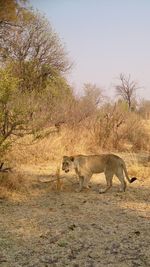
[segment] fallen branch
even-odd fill
[[[44,183],[49,183],[58,181],[58,179],[58,178],[54,178],[56,179],[50,180],[45,180],[43,181],[39,179],[39,182]],[[63,176],[61,177],[59,177],[59,180],[62,179],[67,179],[70,183],[74,184],[75,183],[70,180],[69,181],[69,177]],[[54,174],[54,176],[55,176],[55,175]]]
[[[39,179],[39,182],[45,183],[49,183],[54,182],[58,180],[58,178],[56,178],[55,176],[55,179],[51,180],[47,180],[43,181]],[[62,179],[67,178],[64,176],[60,177],[59,178],[59,179]]]

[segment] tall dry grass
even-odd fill
[[[6,160],[10,162],[12,166],[17,166],[23,164],[39,164],[52,161],[60,161],[64,155],[85,154],[90,154],[108,152],[134,152],[138,153],[145,152],[149,152],[150,146],[150,136],[148,126],[144,121],[140,121],[137,116],[131,115],[129,119],[124,123],[120,123],[118,127],[119,119],[116,126],[116,119],[112,117],[110,121],[103,119],[98,120],[94,117],[89,119],[89,118],[83,122],[75,126],[69,125],[63,125],[59,131],[53,132],[51,134],[44,138],[33,142],[31,136],[27,136],[17,141],[8,152],[6,156]]]
[[[64,127],[60,133],[56,133],[49,136],[41,140],[35,141],[37,142],[32,142],[31,137],[27,136],[20,141],[15,143],[11,149],[6,155],[7,161],[10,161],[12,165],[16,166],[22,164],[38,164],[50,161],[57,161],[61,160],[62,156],[66,154],[68,155],[82,153],[86,153],[90,152],[90,141],[91,137],[90,133],[83,128],[82,127],[73,129]]]
[[[20,171],[13,171],[12,173],[10,172],[4,173],[0,173],[0,199],[8,199],[20,201],[25,200],[28,194],[29,185],[29,181],[24,173]]]
[[[107,136],[102,132],[101,125],[98,124],[97,130],[95,130],[95,123],[94,118],[91,120],[87,120],[77,126],[62,125],[60,132],[54,132],[48,136],[33,143],[30,136],[25,137],[15,143],[6,155],[6,159],[17,172],[10,174],[0,174],[0,197],[6,196],[8,197],[14,195],[25,195],[30,188],[31,183],[33,183],[33,179],[29,179],[25,173],[18,172],[18,170],[25,170],[25,166],[30,166],[30,175],[34,176],[35,174],[33,170],[39,168],[39,166],[56,166],[53,170],[48,169],[47,173],[55,172],[60,166],[63,155],[88,154],[92,154],[112,152],[117,154],[124,158],[131,176],[141,177],[141,179],[147,179],[150,174],[150,166],[148,160],[148,152],[145,151],[149,146],[149,137],[148,132],[144,127],[145,121],[140,129],[137,119],[135,124],[136,126],[136,131],[131,132],[131,126],[134,124],[131,117],[127,124],[120,128],[120,131],[117,136],[119,136],[117,149],[113,145],[112,137],[114,139],[113,132]],[[100,145],[103,144],[105,139],[106,147]],[[100,142],[99,143],[100,138],[105,138]],[[138,159],[143,158],[142,161]],[[146,135],[147,139],[144,139]],[[148,125],[146,125],[147,129]]]

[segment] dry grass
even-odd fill
[[[91,131],[87,131],[87,128],[81,126],[81,127],[72,129],[70,128],[62,127],[61,132],[59,133],[55,133],[46,138],[43,139],[36,143],[32,143],[31,137],[27,136],[17,143],[14,144],[11,150],[7,155],[7,160],[13,168],[13,173],[9,174],[1,174],[0,181],[0,193],[1,197],[14,198],[15,195],[22,198],[27,196],[29,191],[32,192],[32,184],[36,183],[37,177],[42,175],[39,169],[44,170],[43,175],[51,176],[56,176],[57,181],[52,187],[55,191],[58,187],[60,191],[63,187],[63,181],[59,179],[59,171],[58,171],[61,166],[61,162],[63,155],[86,154],[102,153],[103,152],[96,144],[96,142],[94,146],[93,137]],[[126,162],[128,167],[129,173],[132,176],[140,177],[140,179],[148,179],[150,172],[149,164],[146,157],[140,162],[141,153],[137,154],[130,152],[126,153],[119,153],[120,156],[124,158]],[[35,195],[35,189],[34,192]]]
[[[0,198],[2,199],[6,198],[4,199],[18,200],[22,200],[26,198],[29,186],[29,184],[26,176],[24,172],[18,171],[16,173],[15,169],[12,173],[1,173],[0,176]]]
[[[31,136],[27,136],[15,143],[12,148],[7,155],[7,160],[14,166],[22,164],[39,164],[51,161],[59,162],[63,155],[84,154],[91,154],[98,153],[107,152],[118,151],[112,146],[113,142],[112,139],[106,140],[107,146],[104,151],[100,145],[98,145],[97,134],[95,136],[95,131],[93,127],[93,122],[89,121],[85,121],[84,124],[74,127],[70,127],[62,126],[60,132],[55,132],[51,134],[43,139],[33,142]],[[139,133],[139,123],[138,126],[138,130],[130,131],[131,126],[126,125],[127,129],[125,130],[126,134],[131,135],[129,139],[133,139],[133,144],[126,139],[124,140],[120,139],[118,142],[119,151],[123,152],[129,152],[134,151],[136,146],[142,148],[142,145],[149,148],[150,144],[149,139],[146,139],[149,135],[149,130],[150,126],[148,122],[143,121],[141,126],[142,130],[141,129]],[[99,136],[100,139],[104,138],[105,140],[105,136]],[[113,130],[111,135],[114,135]],[[143,134],[145,131],[145,138]],[[131,125],[133,124],[131,119]],[[121,133],[122,137],[124,135]],[[137,124],[137,117],[136,122]]]
[[[149,178],[150,174],[150,167],[146,167],[141,165],[134,164],[130,166],[129,169],[129,173],[133,174],[131,175],[133,176],[140,177],[141,181],[143,178],[144,180],[148,178]]]
[[[39,143],[29,146],[29,138],[25,138],[21,146],[15,145],[7,156],[7,159],[15,169],[11,174],[1,174],[0,187],[0,230],[1,234],[0,243],[0,264],[7,267],[26,266],[49,266],[62,267],[68,266],[72,267],[79,266],[97,266],[101,267],[106,266],[114,267],[121,266],[129,267],[134,266],[149,266],[150,259],[149,220],[150,209],[149,204],[150,168],[149,164],[142,154],[128,153],[119,153],[127,164],[130,176],[137,176],[138,180],[132,184],[128,184],[127,189],[125,193],[118,193],[119,181],[115,179],[111,190],[107,193],[102,195],[97,193],[98,189],[107,185],[103,175],[94,175],[91,181],[92,189],[78,193],[74,192],[78,186],[74,173],[70,173],[66,175],[60,171],[60,167],[61,157],[65,154],[69,155],[79,153],[101,153],[96,146],[91,149],[91,144],[90,133],[83,130],[74,131],[63,129],[61,134],[57,134],[41,140]],[[79,138],[74,142],[76,135]]]
[[[48,137],[38,141],[39,142],[32,143],[31,137],[26,137],[21,140],[21,142],[15,143],[15,144],[9,152],[7,156],[7,160],[11,162],[12,165],[29,164],[37,164],[46,162],[51,161],[57,161],[61,160],[62,156],[65,154],[71,154],[86,153],[90,151],[88,144],[90,137],[89,133],[83,129],[82,128],[76,129],[69,129],[65,128],[63,129],[62,129],[61,133],[55,133]]]

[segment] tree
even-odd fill
[[[21,8],[22,4],[26,2],[26,0],[0,0],[0,26],[2,26],[2,24],[9,25],[15,25],[18,21],[18,19],[17,14],[19,9]]]
[[[88,99],[93,105],[93,106],[97,107],[100,103],[103,97],[102,96],[102,91],[97,85],[89,83],[85,83],[84,86],[84,99]]]
[[[20,114],[21,110],[18,111],[17,106],[11,105],[15,95],[17,94],[18,79],[14,78],[11,74],[10,70],[8,69],[1,69],[0,72],[0,154],[8,147],[10,140],[7,142],[9,137],[17,131],[20,126],[20,124],[23,124],[22,119],[20,119],[19,112]]]
[[[13,141],[27,134],[33,134],[33,136],[37,136],[45,127],[53,125],[63,119],[64,116],[60,107],[65,105],[67,97],[73,98],[72,90],[63,75],[71,66],[68,59],[67,54],[58,36],[45,18],[38,13],[19,5],[19,1],[12,0],[12,2],[8,0],[0,2],[1,6],[6,8],[11,15],[7,17],[6,10],[3,14],[0,9],[0,57],[1,61],[0,72],[0,154],[2,155]]]
[[[1,0],[0,3],[0,24],[4,23],[8,24],[13,22],[16,21],[17,17],[16,11],[18,6],[18,4],[16,0]]]
[[[5,152],[11,143],[15,141],[17,138],[22,137],[27,134],[34,134],[45,125],[46,120],[51,112],[48,108],[48,104],[49,104],[47,100],[49,95],[53,96],[52,95],[49,90],[47,95],[46,92],[42,93],[43,92],[37,93],[36,91],[30,92],[20,92],[19,87],[19,79],[14,77],[12,74],[11,64],[10,66],[2,69],[0,69],[0,154]],[[43,114],[44,110],[45,112],[44,117]]]
[[[131,76],[129,75],[127,78],[124,74],[120,74],[120,84],[115,86],[116,92],[116,93],[119,97],[120,95],[122,99],[127,102],[128,106],[128,107],[131,111],[132,107],[132,104],[135,104],[135,100],[136,94],[137,89],[139,88],[136,82],[131,80]]]
[[[88,117],[89,113],[90,114],[95,112],[102,101],[103,99],[102,91],[97,85],[89,83],[85,83],[87,84],[84,84],[84,89],[83,87],[84,93],[82,99],[81,97],[82,105]]]
[[[20,86],[21,90],[32,90],[36,88],[40,89],[44,87],[48,78],[59,74],[60,75],[64,74],[71,66],[66,53],[65,49],[60,40],[58,36],[49,23],[45,17],[36,12],[32,12],[24,8],[19,11],[17,15],[19,23],[19,27],[10,27],[6,26],[1,29],[1,42],[0,57],[3,63],[7,64],[9,62],[14,63],[14,74],[20,78]]]

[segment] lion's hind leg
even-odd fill
[[[113,172],[111,172],[108,170],[105,171],[105,176],[107,185],[105,189],[100,189],[99,192],[100,194],[103,193],[107,192],[112,186]]]
[[[122,169],[118,169],[115,174],[116,174],[116,175],[121,183],[121,187],[120,191],[123,192],[125,192],[126,188],[126,184],[124,176],[123,171]]]

